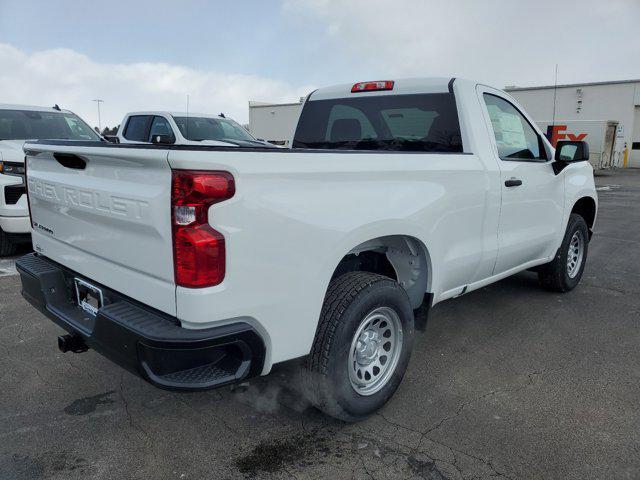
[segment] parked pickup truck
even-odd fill
[[[157,111],[147,111],[145,112],[133,112],[125,115],[117,134],[117,143],[149,143],[171,145],[243,146],[248,147],[260,146],[274,148],[278,147],[265,141],[256,139],[243,127],[233,120],[222,115]]]
[[[17,105],[0,104],[0,257],[15,253],[17,244],[29,239],[31,228],[27,203],[24,175],[24,157],[23,146],[26,140],[52,139],[89,140],[99,141],[100,136],[74,113],[54,107],[52,108]]]
[[[269,373],[274,364],[304,356],[303,385],[313,404],[330,415],[349,421],[361,419],[382,406],[396,390],[406,369],[412,349],[415,311],[469,292],[521,271],[535,269],[542,286],[557,292],[571,291],[581,279],[596,215],[597,197],[585,142],[558,142],[555,152],[527,114],[507,93],[472,81],[457,79],[413,79],[340,85],[316,90],[305,100],[291,149],[206,146],[75,143],[55,141],[29,143],[25,146],[34,253],[18,260],[24,298],[68,332],[57,340],[62,351],[83,351],[90,347],[161,388],[184,390],[206,389]]]

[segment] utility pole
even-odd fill
[[[555,76],[554,87],[553,104],[553,108],[552,125],[555,126],[556,108],[557,87],[558,83],[558,64],[556,64],[555,67]]]
[[[93,101],[97,103],[98,115],[98,127],[100,131],[100,135],[102,133],[101,122],[100,107],[100,103],[102,103],[105,101],[100,99],[95,99],[91,101]]]
[[[190,96],[188,93],[186,96],[186,137],[189,141],[190,140],[189,133],[189,108]]]

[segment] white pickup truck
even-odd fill
[[[477,289],[523,270],[536,269],[542,287],[562,293],[573,289],[581,278],[596,214],[597,197],[585,142],[559,142],[555,152],[531,119],[507,93],[472,81],[459,79],[412,79],[339,85],[312,91],[303,107],[291,149],[178,145],[73,143],[57,141],[26,143],[28,191],[32,216],[34,253],[18,260],[24,298],[70,333],[57,339],[61,351],[83,351],[92,348],[159,387],[182,390],[206,389],[269,373],[274,364],[305,356],[302,378],[311,401],[329,415],[351,421],[366,417],[384,404],[399,386],[409,360],[414,338],[414,311]]]
[[[41,107],[20,105],[0,104],[0,258],[15,253],[17,244],[29,239],[31,229],[28,210],[24,177],[24,157],[23,146],[26,140],[55,139],[63,139],[89,141],[100,141],[99,135],[81,119],[72,112],[55,107]]]
[[[117,134],[117,143],[125,144],[140,143],[149,143],[171,145],[242,146],[246,147],[261,146],[275,148],[281,148],[272,144],[255,138],[244,128],[238,123],[222,114],[216,115],[195,113],[158,111],[128,112],[122,122]]]

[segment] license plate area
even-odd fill
[[[74,278],[74,282],[77,302],[78,306],[91,315],[95,317],[97,315],[98,309],[104,305],[104,297],[101,289],[79,278]]]

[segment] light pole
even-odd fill
[[[100,103],[102,103],[105,101],[100,99],[95,99],[91,101],[93,101],[97,103],[98,115],[98,126],[100,131],[100,135],[102,132],[101,124],[100,107]]]

